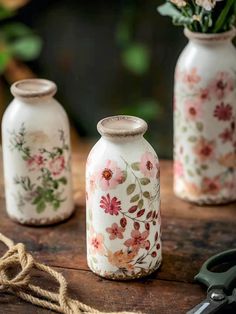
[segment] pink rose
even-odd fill
[[[49,162],[49,168],[53,175],[56,176],[61,174],[61,173],[65,168],[65,160],[63,156],[59,156],[57,157],[56,157]]]

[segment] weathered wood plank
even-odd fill
[[[185,312],[203,299],[205,295],[205,291],[197,285],[173,282],[150,279],[144,279],[133,282],[115,282],[102,279],[91,273],[86,271],[65,270],[61,270],[69,283],[71,297],[79,299],[82,302],[102,311],[130,311],[154,314],[158,313],[162,314],[180,314]],[[35,313],[35,309],[24,302],[20,302],[17,298],[7,294],[0,296],[0,313],[5,314],[7,308],[7,313]],[[37,282],[48,289],[55,291],[55,285],[50,281],[41,278]],[[42,310],[38,313],[48,313]]]
[[[160,271],[153,275],[156,278],[167,280],[174,280],[186,282],[191,282],[194,276],[200,267],[203,261],[211,255],[226,249],[234,247],[236,243],[236,221],[227,222],[217,221],[212,222],[171,217],[167,217],[163,214],[162,225],[163,223],[163,265]],[[42,228],[25,227],[10,221],[7,217],[0,203],[0,212],[1,218],[0,227],[0,231],[10,237],[15,241],[20,241],[26,244],[27,249],[33,252],[34,256],[40,261],[50,265],[68,268],[87,270],[85,239],[85,213],[84,208],[78,208],[72,218],[68,221],[52,227]],[[3,246],[0,246],[0,255],[3,250]]]
[[[85,161],[89,148],[82,145],[78,153],[73,155],[74,192],[76,204],[76,211],[73,217],[68,221],[55,226],[40,228],[26,227],[16,224],[7,218],[4,199],[0,197],[0,232],[5,234],[16,242],[23,242],[38,260],[51,266],[56,267],[65,274],[74,295],[80,298],[80,300],[101,310],[111,311],[124,310],[143,311],[147,313],[183,313],[203,298],[203,290],[196,284],[192,284],[193,277],[199,269],[203,261],[211,255],[223,250],[234,247],[236,243],[236,223],[235,218],[236,204],[212,207],[211,206],[199,207],[180,200],[173,196],[172,187],[172,163],[168,161],[161,161],[161,179],[163,246],[163,263],[161,269],[147,279],[126,283],[109,281],[101,279],[89,272],[86,262],[85,235],[85,218],[84,171]],[[51,313],[48,311],[36,308],[25,303],[12,296],[5,294],[0,294],[0,313]],[[0,195],[3,195],[2,176],[0,172]],[[53,287],[53,283],[47,280],[43,283],[48,287]],[[4,247],[0,244],[0,256],[4,251]]]

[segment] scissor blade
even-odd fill
[[[200,314],[204,313],[204,314],[206,313],[202,312],[210,306],[210,302],[207,300],[209,299],[205,299],[205,300],[198,304],[192,309],[185,314]]]
[[[214,301],[208,298],[206,298],[206,299],[197,305],[192,309],[185,314],[211,314],[215,313],[222,307],[227,303],[226,300],[218,301]]]

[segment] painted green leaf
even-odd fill
[[[198,175],[201,175],[201,169],[197,168],[195,169],[197,170],[195,170]]]
[[[55,188],[56,190],[59,186],[58,181],[54,180],[53,183],[54,190]]]
[[[140,169],[140,163],[138,162],[133,163],[131,164],[131,168],[136,171],[139,171]]]
[[[197,141],[197,137],[193,136],[190,136],[188,139],[189,142],[196,142]]]
[[[138,208],[141,209],[142,208],[144,203],[143,199],[140,199],[138,203]]]
[[[123,171],[122,172],[122,183],[126,181],[127,177],[127,171],[125,170]]]
[[[149,199],[150,197],[150,193],[147,191],[146,190],[143,194],[144,197]]]
[[[140,197],[139,194],[137,194],[133,196],[130,200],[131,203],[136,202],[138,201]]]
[[[128,196],[129,195],[132,194],[134,191],[136,187],[136,185],[135,184],[131,184],[127,187],[126,191]]]
[[[38,194],[37,198],[36,196],[32,203],[33,205],[34,203],[34,205],[39,203],[41,201],[42,197],[41,193],[39,196]]]
[[[36,209],[37,213],[41,213],[45,210],[46,206],[44,201],[41,201],[37,204]]]
[[[54,210],[57,210],[60,206],[60,201],[56,200],[53,201],[53,206]]]
[[[186,155],[184,158],[186,163],[190,162],[189,161],[189,155]]]
[[[198,122],[197,121],[196,126],[199,131],[202,131],[203,129],[203,123],[202,122]]]
[[[67,184],[67,180],[66,177],[63,177],[58,180],[58,181],[65,185]]]
[[[142,178],[141,177],[140,182],[142,185],[146,185],[150,183],[150,179],[146,178]]]
[[[99,262],[97,260],[93,255],[92,260],[94,264],[95,262],[95,264]]]
[[[203,170],[207,170],[208,169],[208,165],[204,164],[202,165],[201,166],[201,167]]]
[[[191,171],[193,170],[187,169],[187,172],[189,176],[193,177],[194,175],[195,174]]]

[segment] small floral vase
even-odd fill
[[[235,35],[235,29],[224,33],[214,34],[207,34],[195,33],[185,30],[185,35],[189,38],[189,42],[179,58],[176,69],[175,78],[174,121],[174,190],[176,195],[183,199],[201,204],[218,204],[236,201],[236,133],[235,129],[236,113],[236,51],[232,43],[232,39]]]
[[[56,86],[53,82],[42,79],[29,79],[16,82],[11,86],[11,91],[15,98],[8,107],[4,115],[2,123],[2,132],[3,154],[5,185],[6,204],[8,215],[14,220],[23,224],[36,225],[45,225],[55,223],[65,219],[71,215],[73,210],[72,187],[72,182],[70,164],[71,159],[69,125],[67,116],[63,108],[53,97],[56,92]]]
[[[161,263],[161,240],[160,196],[159,163],[158,158],[152,147],[143,137],[147,127],[146,122],[141,119],[130,116],[116,116],[103,119],[98,124],[98,131],[102,136],[90,152],[87,162],[86,172],[87,218],[87,259],[90,269],[95,273],[105,278],[123,280],[143,277],[155,271]]]

